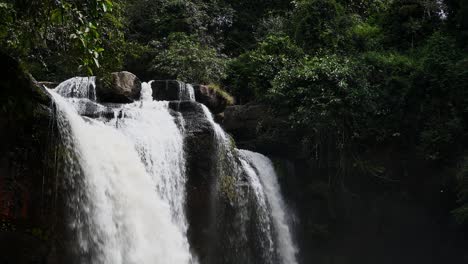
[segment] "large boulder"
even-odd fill
[[[226,92],[215,86],[199,85],[193,85],[194,88],[196,101],[201,103],[207,106],[213,114],[218,114],[224,111],[226,107],[234,104],[234,99]]]
[[[139,99],[141,91],[141,82],[139,78],[132,73],[125,71],[120,72],[114,72],[108,77],[103,78],[99,78],[96,83],[96,91],[97,97],[100,102],[121,103],[129,103]]]

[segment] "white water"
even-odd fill
[[[296,264],[297,262],[296,257],[297,249],[293,242],[291,231],[287,222],[286,207],[282,197],[276,173],[270,159],[261,154],[245,150],[238,150],[242,157],[241,161],[248,175],[253,189],[256,194],[262,208],[265,197],[270,208],[274,226],[277,235],[278,251],[283,263],[284,264]]]
[[[80,256],[87,260],[82,263],[99,264],[156,264],[160,263],[191,264],[199,262],[191,255],[187,237],[188,224],[185,214],[186,192],[186,179],[183,134],[176,124],[168,109],[168,102],[153,101],[151,83],[143,83],[140,101],[114,108],[115,117],[109,120],[105,118],[92,119],[79,116],[92,105],[96,112],[111,109],[96,103],[94,77],[76,77],[62,83],[54,90],[50,90],[57,107],[57,121],[65,149],[66,174],[71,196],[69,201],[73,211],[71,227],[77,233]],[[237,152],[233,150],[229,137],[214,119],[208,108],[202,105],[205,116],[212,126],[216,137],[217,175],[238,175],[242,169],[246,172],[250,186],[257,199],[258,215],[262,233],[262,247],[268,252],[261,252],[267,263],[274,263],[272,255],[279,254],[282,264],[296,264],[296,250],[287,221],[286,209],[272,163],[266,156],[239,149],[241,167],[236,162]],[[181,100],[196,100],[192,85],[179,85]],[[248,240],[244,219],[239,217],[241,223],[233,236]],[[215,217],[216,205],[208,208]],[[178,118],[183,127],[184,118],[179,114]]]
[[[151,96],[152,90],[150,84],[142,83],[142,101],[127,105],[122,108],[123,119],[112,119],[109,124],[114,125],[133,142],[148,172],[152,177],[156,185],[158,192],[166,202],[170,204],[173,218],[178,225],[182,233],[185,235],[187,231],[187,224],[184,213],[185,197],[185,185],[186,181],[185,168],[185,162],[183,146],[183,136],[179,130],[168,110],[168,102],[163,102],[153,101]]]
[[[96,101],[95,82],[95,77],[74,77],[59,84],[54,91],[59,94],[65,97],[86,98],[91,100]]]
[[[178,82],[179,90],[178,92],[180,101],[195,101],[195,94],[193,86],[191,84],[187,84],[183,82],[179,81],[176,82]]]
[[[272,258],[275,253],[275,247],[273,237],[273,229],[271,225],[270,214],[270,210],[268,204],[267,198],[265,194],[263,186],[255,170],[249,163],[244,155],[244,151],[240,150],[239,152],[241,156],[241,164],[248,177],[249,183],[257,199],[257,207],[260,226],[263,232],[264,238],[261,242],[263,247],[269,251],[265,255],[270,258],[268,263],[272,263]]]
[[[222,144],[226,143],[228,140],[228,138],[226,134],[219,124],[215,122],[212,114],[210,110],[206,106],[202,104],[202,108],[207,119],[210,123],[214,129],[217,140],[222,142]]]
[[[68,182],[80,193],[71,198],[71,206],[76,214],[70,225],[78,235],[80,255],[89,256],[89,263],[104,264],[151,264],[166,263],[185,264],[193,262],[186,235],[187,225],[183,210],[185,198],[185,178],[182,136],[167,109],[166,102],[153,102],[148,94],[147,84],[144,84],[143,100],[123,107],[122,111],[124,118],[107,121],[90,119],[79,116],[75,107],[77,99],[69,100],[50,90],[57,107],[57,121],[65,147],[71,152],[66,157],[66,163],[76,166],[69,169]],[[76,79],[56,88],[61,94],[87,98],[76,84]]]
[[[190,84],[186,84],[185,87],[185,92],[186,96],[185,97],[190,101],[195,101],[195,92],[193,86]]]

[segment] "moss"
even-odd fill
[[[230,145],[231,151],[234,151],[237,147],[236,143],[234,138],[230,136],[229,138],[230,142]]]
[[[221,177],[221,190],[223,195],[228,199],[231,204],[233,204],[237,197],[236,192],[235,184],[236,180],[233,176],[226,175]]]
[[[234,105],[235,102],[234,97],[220,87],[219,85],[215,84],[209,84],[208,87],[212,90],[214,91],[224,99],[225,99],[229,106],[230,105]]]

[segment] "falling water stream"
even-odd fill
[[[62,83],[55,90],[49,90],[56,104],[56,118],[63,146],[65,185],[69,188],[70,228],[76,236],[77,252],[81,263],[104,264],[155,264],[159,263],[190,264],[198,263],[196,254],[191,252],[188,236],[189,222],[185,213],[186,209],[187,167],[184,148],[184,132],[177,123],[184,122],[182,116],[171,114],[166,101],[153,101],[151,83],[142,83],[141,99],[133,103],[114,106],[105,106],[97,103],[94,77],[76,77]],[[261,253],[264,257],[277,251],[283,264],[296,264],[296,251],[286,217],[285,206],[271,161],[263,155],[243,150],[233,151],[229,148],[230,139],[218,124],[214,121],[210,111],[202,104],[206,117],[213,127],[217,141],[223,151],[216,155],[226,155],[224,162],[232,163],[234,168],[248,175],[249,184],[256,197],[263,246],[266,251]],[[195,101],[195,94],[192,85],[183,85],[181,100]],[[113,117],[102,117],[101,111],[113,111]],[[90,103],[94,106],[92,115],[88,113]],[[272,258],[264,263],[275,263]],[[94,118],[85,117],[82,113],[86,113]],[[236,164],[236,156],[241,163]]]
[[[297,263],[296,256],[297,250],[293,242],[291,231],[288,222],[286,211],[286,206],[281,194],[280,187],[274,167],[270,159],[261,154],[245,150],[239,150],[242,157],[242,163],[247,172],[252,187],[258,199],[261,210],[261,221],[267,231],[272,229],[267,216],[271,215],[272,220],[276,234],[276,239],[278,243],[277,249],[281,258],[284,263],[293,264]],[[273,238],[269,237],[269,242],[272,243]],[[271,236],[271,231],[267,233]]]

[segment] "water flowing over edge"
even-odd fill
[[[183,214],[185,178],[183,150],[183,138],[167,108],[167,103],[145,100],[122,106],[123,118],[117,118],[107,121],[83,118],[79,115],[75,106],[79,107],[80,99],[66,99],[54,91],[50,90],[57,107],[57,122],[63,140],[69,153],[66,162],[74,166],[69,167],[67,182],[79,192],[69,201],[75,212],[70,226],[76,233],[78,238],[80,254],[88,257],[91,263],[107,263],[111,264],[126,263],[194,263],[186,237],[187,225]],[[84,80],[75,78],[62,85],[58,92],[76,95],[80,98],[90,99],[77,83]],[[152,129],[151,132],[159,132],[148,137],[139,133],[143,129]]]
[[[93,119],[81,116],[92,103],[96,112],[110,108],[96,103],[94,77],[75,77],[59,85],[56,90],[49,90],[57,105],[57,120],[62,137],[69,153],[67,157],[69,165],[69,184],[79,190],[70,203],[74,206],[75,218],[70,225],[77,235],[81,253],[89,258],[90,263],[191,263],[198,263],[198,259],[191,254],[187,236],[188,225],[184,210],[186,199],[185,185],[186,181],[183,124],[180,130],[168,109],[168,102],[153,101],[151,83],[142,83],[141,100],[133,103],[122,105],[114,109],[114,117]],[[237,155],[240,159],[239,169],[245,172],[256,197],[259,221],[264,238],[261,242],[266,263],[277,263],[272,257],[277,251],[283,264],[296,264],[297,251],[287,222],[286,209],[272,163],[268,158],[260,154],[244,150],[232,151],[230,138],[214,120],[210,111],[205,105],[201,105],[204,113],[214,130],[218,149],[234,166]],[[193,86],[179,85],[181,100],[195,101]],[[182,115],[178,112],[178,123],[184,123]]]
[[[261,154],[246,150],[238,150],[243,160],[243,165],[251,179],[252,185],[257,196],[260,196],[260,201],[266,199],[271,211],[271,214],[277,237],[278,248],[279,254],[284,264],[296,264],[297,262],[296,255],[298,251],[294,243],[291,231],[287,221],[286,206],[282,197],[276,173],[273,164],[269,158]]]

